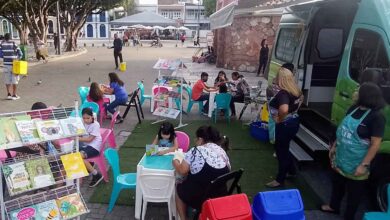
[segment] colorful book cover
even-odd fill
[[[61,118],[60,123],[64,132],[64,135],[67,136],[76,136],[84,135],[86,132],[82,119],[79,117],[68,117],[70,118],[62,119]]]
[[[39,135],[42,140],[52,140],[59,139],[63,137],[63,131],[58,120],[49,120],[43,121],[45,120],[41,121],[35,121],[35,122],[38,132]]]
[[[86,208],[80,197],[78,193],[74,193],[60,198],[56,200],[57,204],[58,207],[63,218],[66,219],[72,218],[78,216],[87,212]]]
[[[40,140],[35,123],[33,120],[24,120],[22,121],[15,121],[16,126],[20,136],[22,143],[25,144],[29,145],[30,144],[34,144],[40,142]]]
[[[150,156],[155,155],[158,153],[159,149],[158,150],[158,145],[146,145],[146,156]]]
[[[32,219],[37,220],[58,220],[62,219],[57,205],[55,201],[56,200],[50,200],[45,202],[26,207],[13,211],[10,212],[9,216],[11,220],[28,220]]]
[[[25,164],[28,173],[30,177],[30,180],[32,184],[32,188],[37,189],[35,188],[40,188],[49,186],[55,184],[55,181],[48,161],[47,158],[38,158],[40,159],[35,159],[26,161]]]
[[[28,115],[18,115],[20,116],[6,117],[0,118],[0,149],[8,149],[22,146],[22,142],[18,131],[15,123],[16,121],[27,120],[31,120],[31,117]]]
[[[66,154],[68,155],[63,155],[60,157],[64,167],[66,173],[67,179],[72,180],[70,179],[75,179],[87,176],[89,175],[82,158],[80,152],[75,152],[77,153]]]
[[[3,165],[3,171],[7,184],[7,185],[10,195],[12,195],[29,190],[30,188],[31,190],[31,183],[29,179],[29,175],[26,169],[25,164],[24,162],[18,162],[18,163]]]

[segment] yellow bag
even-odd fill
[[[263,122],[267,122],[268,124],[269,118],[268,103],[264,103],[262,107],[261,106],[260,116],[260,120]]]
[[[119,68],[121,72],[125,72],[126,70],[126,62],[123,62],[120,64],[120,68]]]
[[[13,74],[20,75],[27,75],[28,66],[28,62],[26,61],[17,60],[13,60]]]

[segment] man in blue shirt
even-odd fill
[[[2,51],[3,57],[3,63],[4,65],[3,70],[4,80],[6,85],[7,93],[7,99],[10,100],[16,100],[21,98],[16,94],[17,86],[19,79],[19,75],[15,75],[12,71],[13,67],[13,60],[21,58],[23,54],[19,47],[14,42],[10,40],[10,34],[6,33],[4,37],[4,39],[0,44],[0,50]],[[12,88],[12,96],[11,93],[11,86]]]
[[[120,64],[121,63],[123,62],[122,53],[122,41],[118,36],[118,34],[114,34],[114,38],[113,47],[110,48],[114,48],[114,56],[116,68],[117,70],[119,66],[118,63],[118,56],[120,60]]]

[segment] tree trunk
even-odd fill
[[[66,34],[65,49],[66,52],[75,51],[77,50],[77,42],[78,32],[76,31],[71,31],[71,28],[67,28]]]

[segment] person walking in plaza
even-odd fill
[[[122,45],[123,47],[122,41],[118,36],[118,34],[114,34],[114,40],[112,48],[114,49],[114,56],[116,69],[120,68],[119,67],[118,60],[118,56],[121,64],[123,62],[122,53]]]
[[[208,104],[210,94],[209,93],[205,93],[204,91],[209,92],[214,92],[219,90],[213,87],[210,87],[205,84],[208,80],[208,75],[206,72],[202,72],[201,75],[201,79],[197,81],[193,87],[192,92],[192,99],[195,101],[206,101],[206,102],[203,107],[202,113],[204,114],[208,114],[209,102]]]
[[[180,38],[182,43],[182,48],[184,45],[184,44],[186,37],[184,33],[183,32]]]
[[[59,36],[56,34],[58,33],[54,33],[53,35],[54,45],[56,53],[57,54],[59,54]]]
[[[4,65],[3,70],[4,80],[6,85],[7,95],[7,99],[10,100],[16,100],[21,98],[17,95],[17,85],[19,81],[19,75],[15,75],[12,71],[13,67],[13,61],[16,59],[20,59],[23,55],[23,54],[19,47],[14,42],[10,40],[10,35],[11,34],[7,33],[4,35],[4,39],[5,40],[0,43],[0,50],[2,51],[3,57],[3,63]],[[11,90],[12,87],[12,92]]]
[[[263,39],[261,42],[261,46],[259,58],[259,67],[257,72],[257,76],[261,75],[260,74],[264,75],[265,70],[268,60],[269,49],[267,44],[266,43],[266,39]]]
[[[342,199],[347,193],[346,204],[346,209],[344,215],[344,220],[354,220],[356,212],[362,197],[363,193],[368,186],[367,182],[370,172],[370,164],[378,151],[384,135],[386,120],[381,110],[385,107],[385,101],[381,90],[375,83],[367,82],[361,85],[358,92],[358,99],[354,105],[347,110],[347,114],[339,126],[336,133],[336,140],[332,145],[329,152],[329,157],[333,169],[332,188],[330,203],[320,207],[323,212],[339,213]]]
[[[276,179],[266,184],[266,186],[271,188],[283,186],[287,174],[295,175],[295,171],[292,156],[289,150],[290,145],[290,141],[294,138],[298,131],[299,127],[299,117],[297,113],[303,100],[303,96],[301,91],[295,81],[293,74],[287,68],[280,68],[277,74],[278,83],[277,83],[280,90],[273,96],[269,102],[269,107],[270,117],[269,124],[273,123],[273,126],[269,126],[269,129],[274,128],[274,137],[270,134],[270,141],[274,138],[276,155],[278,162],[278,170]]]
[[[36,57],[39,62],[42,58],[43,60],[43,62],[46,63],[48,62],[47,57],[48,59],[48,51],[44,42],[37,37],[36,36],[37,46]]]

